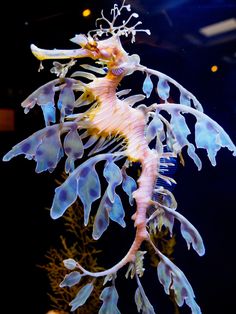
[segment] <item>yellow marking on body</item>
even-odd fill
[[[97,105],[93,108],[91,108],[91,111],[90,109],[87,115],[89,120],[92,121],[93,121],[99,111],[100,111],[101,103],[97,103]]]

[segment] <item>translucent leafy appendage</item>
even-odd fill
[[[139,313],[151,314],[155,314],[154,308],[153,307],[147,297],[144,290],[138,277],[135,279],[137,279],[138,287],[135,292],[135,297],[134,297],[138,312]]]
[[[118,294],[114,284],[113,286],[107,287],[104,288],[100,296],[100,298],[103,302],[103,303],[98,313],[99,314],[106,314],[110,313],[117,314],[121,314],[117,306],[118,298]]]
[[[74,271],[69,274],[65,276],[64,280],[60,283],[60,287],[71,287],[79,283],[81,279],[81,273],[77,271]]]
[[[113,162],[114,154],[102,154],[92,157],[80,165],[72,172],[64,183],[60,187],[56,188],[53,202],[51,210],[51,217],[54,219],[61,217],[69,206],[74,203],[78,196],[83,205],[84,211],[84,224],[87,225],[89,218],[92,204],[101,197],[101,186],[99,177],[95,168],[95,165],[102,160],[106,160],[104,171],[104,176],[109,184],[101,200],[95,217],[93,229],[93,238],[98,239],[108,227],[110,219],[118,223],[123,227],[126,225],[124,219],[125,214],[121,200],[117,193],[115,191],[116,186],[120,185],[124,178],[124,188],[131,199],[131,193],[133,189],[133,179],[120,170],[118,166]]]
[[[82,306],[87,300],[92,292],[94,287],[93,284],[94,283],[88,283],[80,289],[76,296],[70,303],[71,307],[71,311],[75,311],[78,307]]]
[[[3,161],[8,161],[17,156],[21,154],[25,155],[26,159],[32,159],[36,161],[36,172],[39,173],[47,170],[51,172],[55,169],[57,165],[60,160],[64,155],[64,150],[68,156],[65,167],[66,172],[73,170],[75,160],[82,157],[83,153],[83,146],[81,140],[77,131],[77,124],[73,122],[66,122],[62,125],[56,124],[45,128],[36,132],[30,136],[26,139],[16,145],[3,157]],[[67,132],[69,131],[64,140],[64,144],[62,143],[60,138],[62,134]],[[72,140],[76,138],[76,143]]]
[[[61,112],[61,121],[64,121],[64,116],[72,113],[75,105],[75,98],[73,90],[75,89],[78,90],[78,81],[68,78],[61,79],[56,79],[47,83],[39,88],[35,91],[22,102],[22,107],[24,108],[24,112],[27,113],[37,104],[41,107],[43,113],[46,126],[50,125],[50,123],[54,123],[56,120],[56,115],[55,102],[54,98],[55,96],[55,92],[60,91],[58,103],[58,107]]]
[[[115,164],[113,160],[109,160],[106,164],[104,170],[104,176],[106,179],[108,183],[107,191],[107,195],[112,203],[114,203],[115,196],[117,195],[115,191],[115,188],[119,185],[121,184],[122,180],[123,180],[121,171],[119,167]]]
[[[126,173],[125,169],[123,169],[122,172],[123,178],[122,187],[123,189],[129,197],[129,202],[131,206],[133,205],[133,201],[134,201],[133,197],[133,193],[137,188],[137,184],[135,180]]]
[[[188,249],[190,249],[191,244],[193,248],[199,255],[199,256],[203,256],[205,253],[205,249],[202,238],[196,228],[182,215],[173,209],[169,207],[167,207],[162,204],[160,204],[156,203],[157,209],[157,224],[160,231],[163,225],[164,226],[168,228],[170,232],[171,236],[174,223],[174,218],[175,218],[179,221],[181,225],[180,227],[181,233],[183,237],[186,241]]]
[[[93,238],[96,239],[96,240],[100,238],[103,233],[107,228],[109,224],[109,218],[121,225],[123,227],[127,226],[124,220],[125,213],[120,197],[116,194],[113,202],[111,202],[107,191],[106,191],[101,201],[96,214],[93,229]]]
[[[159,251],[158,250],[158,254],[161,259],[157,267],[157,272],[159,280],[163,286],[166,293],[170,295],[170,290],[174,291],[175,300],[177,304],[181,307],[185,303],[191,308],[192,314],[201,314],[201,309],[197,304],[195,300],[195,296],[192,288],[190,284],[185,276],[181,270]]]
[[[153,89],[153,84],[150,78],[150,74],[149,76],[148,73],[144,81],[143,86],[143,91],[145,94],[147,98],[149,98]]]
[[[73,171],[68,178],[60,187],[56,188],[53,202],[51,210],[51,217],[54,219],[61,217],[69,206],[74,203],[78,196],[79,196],[84,206],[84,221],[87,225],[91,208],[91,204],[100,197],[101,192],[100,181],[95,168],[96,163],[109,157],[106,154],[93,157],[84,162]]]
[[[169,130],[170,128],[169,137],[172,151],[178,154],[186,145],[188,155],[191,157],[198,168],[199,171],[202,166],[201,160],[196,153],[195,148],[202,148],[206,149],[209,158],[213,166],[215,166],[216,162],[215,158],[217,153],[221,147],[226,147],[233,152],[233,155],[236,156],[236,147],[233,143],[228,135],[221,126],[202,112],[190,107],[183,105],[170,103],[172,104],[164,104],[156,105],[156,111],[152,120],[147,129],[147,135],[151,140],[155,135],[155,130],[162,140],[163,136],[157,132],[162,130],[163,119],[160,113],[163,110],[168,112],[171,116],[170,122],[164,122]],[[197,120],[195,126],[195,145],[189,141],[188,136],[191,133],[184,117],[182,113],[189,113],[195,116]]]
[[[155,89],[160,99],[167,103],[170,96],[171,89],[171,85],[176,87],[179,91],[179,100],[181,104],[191,107],[192,106],[197,109],[197,110],[202,112],[203,110],[202,106],[200,103],[193,94],[184,88],[183,86],[167,75],[161,72],[141,66],[137,68],[137,69],[142,71],[146,73],[146,76],[144,80],[143,87],[143,91],[147,98],[149,98],[153,90],[154,86],[151,77],[157,77],[158,81]]]

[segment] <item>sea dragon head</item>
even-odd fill
[[[128,69],[130,64],[132,64],[132,69],[134,64],[139,64],[139,57],[136,55],[129,56],[122,46],[120,39],[121,35],[127,37],[131,34],[131,43],[135,42],[135,36],[137,32],[145,32],[150,35],[150,31],[142,29],[135,28],[143,22],[139,21],[136,24],[129,26],[131,18],[138,18],[138,13],[131,13],[127,19],[122,21],[121,25],[116,25],[118,17],[119,17],[124,9],[130,12],[131,8],[130,5],[125,5],[125,0],[119,8],[117,4],[114,4],[114,8],[111,10],[112,20],[110,21],[105,17],[103,11],[101,13],[101,17],[96,20],[96,29],[89,31],[87,35],[83,34],[75,35],[75,37],[71,39],[72,42],[77,44],[81,47],[80,49],[60,50],[56,49],[50,50],[41,49],[32,44],[31,49],[36,58],[42,61],[48,59],[75,59],[88,57],[99,61],[108,67],[108,70],[112,70],[114,75],[119,75],[123,73],[126,75],[131,73]],[[107,27],[103,26],[104,21],[107,25]]]

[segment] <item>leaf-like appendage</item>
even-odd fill
[[[125,214],[122,203],[120,198],[116,193],[115,195],[114,202],[112,203],[109,198],[107,189],[103,196],[96,214],[93,227],[93,233],[92,235],[95,240],[99,239],[104,232],[107,228],[109,224],[109,218],[121,225],[123,227],[127,226],[126,225],[124,219]]]
[[[87,79],[92,81],[96,79],[96,76],[93,74],[83,71],[75,71],[77,72],[73,72],[71,75],[71,77],[83,77]]]
[[[170,214],[166,212],[163,212],[158,218],[158,228],[161,232],[162,226],[164,226],[169,229],[170,235],[171,237],[173,233],[174,219],[173,215]]]
[[[106,73],[103,68],[101,68],[89,65],[90,64],[81,64],[80,66],[85,69],[92,71],[96,73],[102,74],[102,75],[106,74]]]
[[[133,95],[126,98],[124,100],[130,107],[134,106],[136,103],[141,101],[146,98],[145,97],[145,96],[141,94],[137,94],[139,95]]]
[[[62,216],[68,207],[74,203],[77,198],[77,181],[75,177],[73,176],[69,176],[69,178],[59,187],[55,189],[55,194],[53,202],[50,213],[52,219],[57,219]]]
[[[190,133],[190,131],[183,116],[179,112],[189,113],[195,116],[197,120],[195,127],[195,140],[197,148],[204,148],[207,150],[208,156],[212,164],[215,165],[216,163],[215,157],[218,151],[222,147],[227,147],[231,152],[232,150],[234,156],[236,156],[236,147],[228,135],[221,126],[201,111],[195,109],[188,106],[183,105],[179,104],[160,104],[157,108],[158,113],[159,111],[164,110],[171,114],[171,124],[175,137],[176,143],[173,144],[173,149],[178,153],[186,144],[188,148],[187,151],[189,156],[193,159],[199,170],[201,169],[201,161],[195,152],[195,146],[188,141],[187,137]]]
[[[107,192],[105,192],[102,198],[98,209],[96,214],[93,226],[93,231],[92,235],[93,239],[98,240],[107,228],[109,224],[109,219],[108,210],[110,207],[111,202],[110,201],[106,193]]]
[[[159,78],[157,86],[157,91],[159,96],[162,100],[167,101],[167,100],[169,97],[170,87],[167,80],[165,79]]]
[[[181,233],[183,237],[186,240],[187,244],[189,250],[190,248],[191,243],[193,248],[200,256],[201,256],[205,254],[205,250],[204,246],[203,241],[200,235],[194,226],[186,220],[184,219],[182,219],[181,224]]]
[[[68,178],[60,187],[56,188],[53,202],[51,210],[51,216],[54,220],[62,216],[67,208],[72,204],[73,204],[77,197],[78,194],[84,206],[84,221],[87,225],[88,221],[91,208],[91,204],[100,197],[101,192],[101,188],[99,179],[97,173],[95,169],[95,164],[100,161],[111,157],[111,154],[102,154],[93,157],[84,162],[73,171]]]
[[[143,88],[142,86],[143,91],[146,95],[147,98],[149,98],[153,89],[153,85],[152,81],[150,77],[151,76],[147,74],[143,84]]]
[[[109,209],[109,218],[121,225],[124,228],[126,225],[125,220],[124,222],[125,213],[119,194],[118,196],[116,193],[115,198],[113,203],[111,203],[111,207]]]
[[[170,208],[175,210],[177,207],[177,203],[175,198],[172,192],[167,189],[163,188],[161,189],[162,193],[162,204]]]
[[[161,260],[157,267],[157,272],[159,280],[163,286],[166,293],[169,294],[170,290],[174,290],[175,298],[176,302],[178,306],[182,306],[185,302],[191,309],[193,314],[201,314],[201,309],[197,304],[195,300],[195,296],[192,288],[186,277],[180,269],[165,256],[160,252],[158,253],[161,258]]]
[[[98,313],[99,314],[121,314],[117,306],[118,298],[119,297],[116,289],[115,286],[110,286],[112,287],[107,287],[103,289],[102,293],[100,294],[100,298],[103,302],[103,303]]]
[[[156,111],[152,120],[149,124],[146,131],[146,138],[149,144],[157,135],[159,138],[159,139],[161,142],[164,141],[165,137],[165,134],[163,124],[159,117],[159,113],[160,112]]]
[[[220,133],[215,129],[214,125],[209,122],[205,120],[200,120],[198,119],[195,126],[196,140],[196,146],[199,148],[203,148],[207,150],[208,156],[210,160],[212,165],[215,166],[216,162],[215,158],[217,153],[220,148],[226,146],[223,142],[222,144]]]
[[[74,169],[74,162],[75,160],[80,158],[83,156],[84,150],[83,143],[77,131],[77,126],[75,129],[70,131],[65,137],[64,142],[64,150],[65,152],[68,157],[65,163],[65,172],[68,173],[73,171]]]
[[[78,195],[83,204],[84,208],[84,224],[87,225],[88,223],[92,203],[101,196],[101,187],[99,178],[97,173],[95,169],[95,164],[91,164],[88,166],[82,168],[84,169],[81,169],[80,175],[78,179]]]
[[[186,105],[187,106],[191,106],[191,99],[189,95],[189,94],[186,93],[182,91],[180,94],[180,104]]]
[[[79,283],[79,282],[81,278],[82,277],[80,272],[76,271],[75,271],[71,272],[72,273],[66,275],[63,280],[60,284],[59,286],[62,287],[71,287]]]
[[[88,283],[90,284],[87,284],[79,290],[79,291],[74,299],[70,302],[71,310],[71,311],[75,311],[78,307],[82,306],[87,300],[93,290],[94,287],[92,283]]]
[[[159,229],[161,232],[162,226],[164,226],[169,229],[170,235],[171,237],[172,235],[174,223],[174,216],[166,211],[163,210],[163,206],[170,208],[174,210],[177,208],[177,203],[173,194],[168,190],[162,187],[160,188],[155,190],[153,196],[153,200],[158,202],[156,206],[159,211],[160,211],[157,216],[156,220],[154,222],[154,228],[158,227],[158,231]],[[155,228],[154,231],[155,233]]]
[[[36,132],[30,136],[26,139],[16,145],[3,157],[3,161],[8,161],[12,158],[24,153],[27,159],[33,159],[37,162],[36,169],[37,173],[48,170],[51,172],[54,170],[63,155],[63,151],[60,139],[60,132],[64,129],[59,127],[59,125],[45,127],[45,128]],[[70,127],[71,123],[67,123],[69,124],[65,124],[65,127]]]
[[[116,165],[112,159],[108,161],[107,162],[105,166],[103,174],[106,179],[108,183],[107,194],[109,198],[112,203],[114,202],[115,194],[116,196],[115,189],[116,187],[121,184],[122,180],[122,176],[120,168]]]
[[[183,237],[186,240],[187,244],[189,250],[190,248],[191,243],[192,245],[194,250],[201,256],[205,254],[205,250],[202,238],[196,228],[182,215],[178,212],[170,208],[164,207],[165,210],[164,217],[165,215],[167,220],[172,219],[171,222],[172,222],[174,217],[175,218],[181,223],[181,233]]]
[[[35,91],[29,96],[28,96],[26,100],[22,102],[22,107],[25,108],[23,112],[28,113],[30,109],[34,107],[36,103],[40,106],[43,112],[45,123],[47,127],[50,123],[51,122],[55,122],[55,109],[54,105],[55,85],[61,82],[57,79],[52,81],[51,81],[44,85],[39,88]]]
[[[73,83],[77,81],[73,80],[67,78],[66,77],[64,86],[61,89],[57,105],[61,113],[61,122],[65,122],[64,121],[65,116],[72,114],[74,109],[75,103],[75,97],[73,89]]]
[[[51,128],[46,132],[44,137],[42,141],[36,150],[35,159],[37,163],[36,170],[37,173],[44,172],[42,171],[48,170],[51,172],[55,169],[59,161],[63,155],[64,155],[60,138],[60,129],[58,125],[57,124],[57,128]]]
[[[77,264],[75,260],[71,258],[67,259],[63,261],[64,265],[67,269],[71,270],[75,269]]]
[[[46,132],[50,129],[47,127],[34,133],[30,136],[16,145],[3,157],[3,161],[9,161],[13,158],[21,154],[25,154],[25,157],[30,160],[34,158],[37,149],[40,144],[41,144]],[[55,126],[51,126],[50,128],[55,128]]]
[[[148,299],[140,282],[139,280],[138,282],[138,288],[136,289],[135,296],[135,301],[137,308],[138,312],[144,314],[155,314],[154,308],[153,307]]]
[[[158,274],[158,278],[160,282],[163,286],[165,291],[165,293],[169,295],[170,292],[169,291],[172,280],[171,277],[171,268],[163,262],[159,262],[158,265],[157,270]]]
[[[193,144],[192,144],[188,141],[187,136],[191,133],[187,125],[184,117],[180,114],[180,110],[175,110],[171,111],[171,120],[170,122],[173,129],[173,132],[177,141],[179,148],[176,149],[182,148],[187,145],[188,149],[187,150],[188,154],[193,160],[197,166],[200,171],[201,167],[201,161],[195,152],[195,148]]]
[[[127,175],[127,174],[124,169],[122,172],[123,178],[122,187],[123,189],[129,197],[129,202],[132,207],[133,204],[133,197],[132,193],[137,189],[137,185],[135,180],[131,177]]]
[[[195,127],[195,136],[196,146],[199,148],[205,148],[212,165],[215,166],[216,162],[215,158],[217,153],[221,147],[227,147],[231,151],[232,151],[234,156],[236,156],[236,148],[228,135],[221,126],[207,116],[202,114],[200,117],[197,117],[197,121]]]

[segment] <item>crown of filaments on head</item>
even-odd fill
[[[89,37],[93,34],[93,38],[97,37],[97,36],[101,37],[103,35],[110,36],[108,35],[115,36],[124,36],[128,37],[128,35],[132,34],[131,43],[135,42],[135,38],[136,32],[144,32],[150,35],[150,30],[146,29],[147,30],[141,29],[137,29],[135,28],[143,22],[139,21],[134,25],[132,26],[128,26],[128,24],[132,18],[137,18],[140,16],[136,13],[133,13],[129,16],[127,20],[122,20],[122,25],[116,26],[115,25],[117,19],[121,14],[121,10],[125,9],[130,12],[131,11],[131,7],[129,4],[125,6],[125,0],[124,0],[120,8],[119,8],[117,4],[114,4],[114,8],[112,10],[111,8],[112,21],[109,21],[104,15],[103,10],[101,11],[101,15],[102,17],[97,19],[95,25],[98,26],[98,22],[101,21],[107,22],[108,26],[106,29],[102,24],[99,25],[99,29],[92,30],[88,32],[88,37]]]

